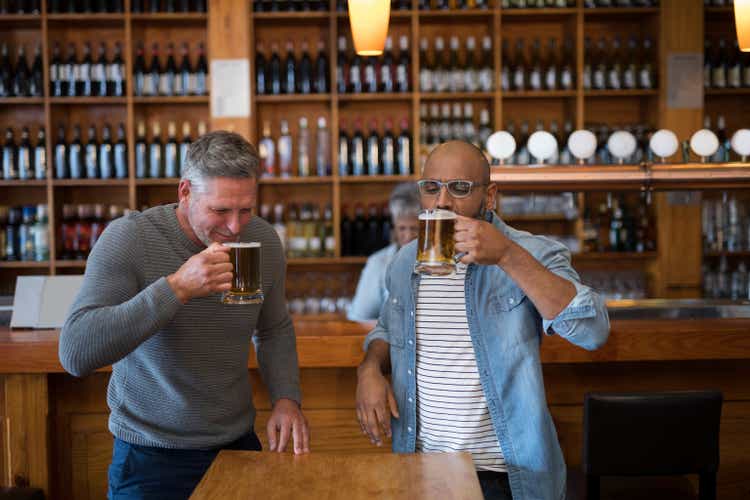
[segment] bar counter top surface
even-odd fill
[[[611,333],[607,344],[596,351],[586,351],[554,335],[544,337],[541,349],[543,363],[578,363],[597,362],[750,359],[750,306],[702,301],[621,301],[608,303],[611,317]],[[301,368],[342,367],[355,367],[362,360],[362,341],[375,322],[356,323],[344,320],[337,316],[324,317],[295,317],[294,322]],[[0,373],[58,373],[63,371],[58,358],[58,344],[59,330],[21,330],[0,326]],[[253,369],[258,365],[252,354],[248,366]]]

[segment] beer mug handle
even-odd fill
[[[485,210],[484,216],[483,217],[486,222],[492,222],[493,215],[491,210]],[[455,254],[453,258],[454,262],[458,263],[468,252],[460,252],[456,254]]]

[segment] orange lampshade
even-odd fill
[[[382,55],[388,30],[390,10],[390,0],[348,0],[348,7],[350,23],[356,53],[363,56],[371,56]]]
[[[741,51],[746,52],[750,52],[750,0],[734,0],[734,6],[735,22],[736,26],[738,42]]]

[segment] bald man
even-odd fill
[[[493,211],[498,187],[490,182],[489,165],[480,150],[465,142],[448,142],[435,149],[427,160],[419,185],[422,208],[438,207],[456,212],[455,249],[460,258],[455,275],[447,277],[420,276],[414,273],[417,241],[403,247],[393,259],[386,278],[389,299],[382,309],[376,328],[365,338],[366,357],[358,368],[357,413],[361,428],[374,444],[381,445],[383,436],[391,437],[394,453],[464,451],[471,453],[485,498],[525,500],[565,498],[565,464],[546,402],[540,355],[541,333],[558,335],[590,351],[606,343],[610,323],[602,297],[580,282],[566,247],[547,238],[510,228]],[[392,387],[384,377],[390,372]]]

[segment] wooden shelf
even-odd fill
[[[654,251],[650,252],[584,252],[571,254],[574,260],[598,261],[617,260],[650,260],[658,257],[658,253]]]
[[[494,15],[494,9],[450,9],[448,10],[420,10],[418,14],[420,19],[439,18],[459,18],[463,19],[470,18],[476,18],[484,20],[492,19]]]
[[[209,104],[209,96],[150,96],[148,97],[144,96],[142,97],[134,97],[132,101],[136,104]]]
[[[0,261],[0,268],[22,269],[35,268],[48,268],[50,263],[47,261]]]
[[[704,252],[704,257],[709,258],[718,258],[722,257],[735,258],[746,258],[750,257],[750,250],[744,250],[742,251],[708,251]]]
[[[577,91],[573,90],[543,90],[539,91],[509,91],[500,93],[502,98],[513,99],[536,98],[575,98],[577,95]]]
[[[46,186],[47,182],[46,180],[4,180],[0,179],[0,187],[42,187]]]
[[[331,14],[327,11],[309,11],[305,12],[252,12],[252,18],[260,20],[310,20],[308,19],[324,20],[329,18]]]
[[[40,105],[44,104],[44,97],[10,97],[8,98],[0,98],[0,105]]]
[[[278,185],[301,184],[327,184],[333,182],[333,177],[329,176],[322,177],[316,176],[309,176],[305,177],[297,176],[293,176],[289,177],[261,177],[258,184],[265,185]]]
[[[381,101],[407,101],[412,99],[412,93],[359,93],[357,94],[339,94],[337,99],[341,102],[358,102]]]
[[[257,103],[292,103],[315,102],[326,102],[331,99],[331,95],[327,93],[325,94],[291,94],[269,95],[257,95],[254,97]]]
[[[733,14],[733,6],[727,6],[721,7],[712,6],[708,7],[704,7],[705,14]]]
[[[709,96],[735,96],[750,95],[750,88],[726,88],[722,89],[714,88],[704,89],[704,95]]]
[[[179,184],[180,178],[174,177],[176,178],[142,178],[136,179],[136,186],[175,186]]]
[[[621,7],[597,7],[595,8],[583,8],[584,15],[593,17],[598,16],[610,16],[615,17],[623,15],[652,15],[660,13],[660,7],[631,7],[627,8]]]
[[[55,266],[59,268],[85,268],[86,264],[86,260],[63,260],[57,259],[59,260],[55,260]]]
[[[338,177],[340,183],[345,184],[352,183],[350,184],[373,183],[403,182],[415,180],[414,179],[413,175],[386,175],[370,176],[364,175],[366,176],[342,176]]]
[[[129,183],[128,179],[56,179],[52,181],[54,186],[61,187],[100,187],[104,186],[113,187],[127,187]]]
[[[125,14],[121,13],[71,13],[73,14],[66,13],[64,14],[48,14],[47,19],[52,22],[56,21],[73,22],[79,22],[83,23],[88,22],[111,22],[122,21],[124,24],[125,18]]]
[[[135,13],[131,14],[131,20],[134,22],[155,22],[192,21],[207,21],[208,17],[207,13],[201,12],[190,12],[188,13]]]
[[[505,9],[501,9],[501,13],[502,17],[523,17],[546,16],[566,16],[575,15],[579,12],[578,8],[572,7],[574,8],[527,8],[517,9],[513,8]]]
[[[447,100],[470,99],[489,99],[493,98],[495,94],[492,92],[428,92],[419,94],[420,100]]]
[[[587,90],[583,93],[585,97],[645,97],[658,96],[660,92],[656,89],[630,89],[624,90]]]
[[[118,105],[127,103],[127,99],[124,97],[51,97],[49,100],[51,104],[66,105]]]
[[[28,25],[37,23],[41,26],[41,14],[0,14],[0,23],[12,23],[14,26],[19,25],[29,26]]]

